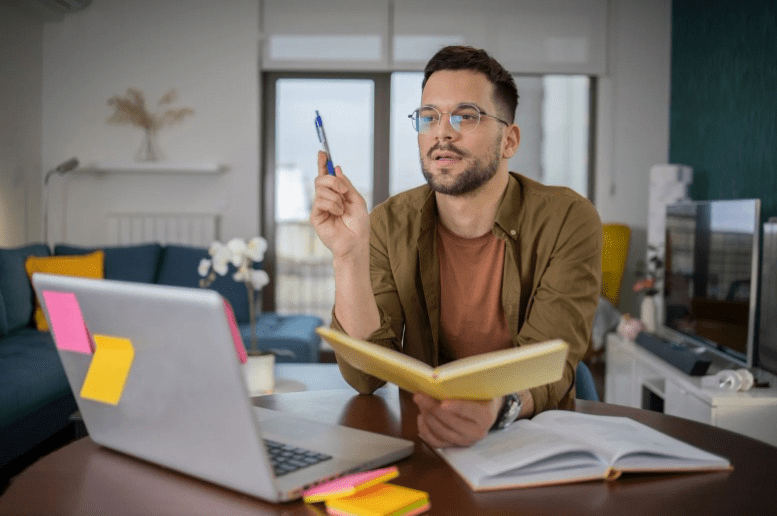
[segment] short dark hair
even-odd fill
[[[425,67],[422,85],[422,91],[430,76],[435,72],[443,70],[469,70],[483,73],[494,86],[497,108],[504,110],[501,115],[510,122],[514,122],[515,114],[518,103],[518,92],[512,75],[497,61],[484,50],[468,46],[447,46],[438,51],[430,60]]]

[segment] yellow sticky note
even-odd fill
[[[83,384],[80,395],[84,398],[113,405],[117,405],[121,397],[134,357],[134,349],[129,339],[95,334],[93,338],[96,349]]]
[[[426,492],[392,484],[380,484],[360,491],[348,497],[325,500],[327,511],[330,515],[346,516],[413,516],[427,511],[431,506]]]

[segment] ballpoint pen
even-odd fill
[[[335,172],[328,145],[324,129],[322,120],[319,114],[318,110],[316,110],[316,114],[315,123],[318,135],[319,141],[321,142],[323,149],[326,154],[326,160],[327,169],[329,174],[334,176]]]

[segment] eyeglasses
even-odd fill
[[[485,112],[475,105],[469,104],[461,104],[450,112],[442,112],[431,106],[423,106],[415,110],[408,116],[411,120],[414,129],[419,133],[425,133],[437,127],[441,121],[443,115],[448,113],[451,126],[456,131],[462,133],[471,131],[478,127],[482,117],[487,117],[492,118],[507,126],[511,124],[495,116]]]

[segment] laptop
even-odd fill
[[[307,419],[252,406],[222,296],[211,290],[94,279],[35,273],[32,282],[52,332],[59,355],[90,438],[101,445],[270,502],[294,501],[310,486],[348,473],[372,469],[394,462],[411,454],[415,445],[411,441]],[[294,457],[294,465],[279,466],[272,457],[279,454]]]

